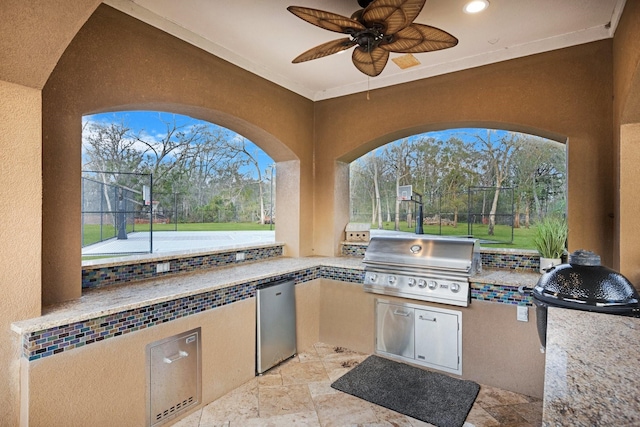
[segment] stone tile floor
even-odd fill
[[[250,381],[176,423],[174,427],[188,427],[319,426],[323,427],[362,426],[372,427],[377,426],[415,427],[432,425],[387,409],[333,389],[330,384],[366,358],[367,354],[357,353],[344,348],[318,343],[312,348],[303,352],[261,376]],[[542,421],[542,400],[487,386],[481,385],[481,389],[463,427],[483,427],[498,426],[521,427],[540,426]]]

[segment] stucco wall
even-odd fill
[[[475,300],[467,307],[455,307],[364,293],[359,285],[323,279],[320,291],[320,341],[366,353],[373,353],[375,344],[375,299],[380,298],[393,302],[417,304],[426,307],[438,307],[462,312],[462,378],[470,379],[483,384],[542,398],[544,383],[544,368],[545,356],[539,352],[540,344],[537,333],[535,309],[529,309],[529,322],[516,321],[516,306]]]
[[[145,425],[147,380],[146,361],[146,346],[151,343],[198,327],[202,328],[201,342],[202,354],[202,402],[208,403],[255,377],[255,298],[204,312],[165,324],[87,346],[62,354],[24,364],[22,372],[24,393],[28,398],[28,416],[22,417],[22,425],[31,427],[78,426],[83,425],[104,426]]]
[[[168,110],[190,114],[221,123],[260,143],[273,157],[281,161],[301,161],[300,186],[308,191],[300,202],[300,253],[314,245],[317,253],[334,253],[346,214],[334,179],[324,187],[324,176],[340,166],[334,159],[350,160],[376,146],[413,132],[433,130],[453,125],[470,125],[484,120],[545,136],[569,137],[570,159],[575,159],[574,141],[586,154],[570,170],[571,247],[578,248],[577,235],[585,244],[598,239],[606,250],[613,235],[629,245],[638,245],[637,232],[624,228],[613,231],[607,214],[614,191],[610,162],[611,114],[610,80],[615,86],[613,105],[620,109],[616,117],[628,125],[640,121],[638,0],[628,0],[615,38],[613,61],[606,41],[459,73],[371,93],[370,102],[361,94],[317,104],[319,137],[315,139],[318,158],[317,195],[312,199],[313,178],[309,156],[312,126],[307,124],[311,103],[225,63],[149,29],[135,36],[143,26],[127,18],[129,29],[122,34],[111,32],[105,23],[99,38],[83,46],[96,49],[116,37],[121,49],[106,49],[106,59],[76,51],[74,59],[85,74],[56,76],[48,90],[68,91],[69,99],[58,92],[61,102],[50,106],[59,110],[46,119],[63,121],[45,143],[50,150],[43,163],[64,161],[51,141],[78,137],[79,115],[105,108],[131,108],[149,106],[160,110],[156,97],[162,99]],[[8,0],[0,2],[0,14],[7,25],[0,26],[0,157],[0,185],[3,196],[0,213],[0,255],[4,265],[0,274],[0,372],[0,425],[17,426],[19,388],[17,382],[18,342],[9,329],[9,323],[40,314],[40,289],[49,287],[49,280],[40,277],[40,258],[71,266],[72,281],[79,280],[79,248],[75,242],[67,253],[66,239],[78,241],[79,217],[58,225],[54,204],[40,210],[41,183],[40,150],[42,121],[40,92],[77,30],[101,1],[97,0]],[[130,58],[132,51],[141,52],[140,44],[150,43],[142,53],[165,52],[164,63],[168,52],[186,47],[180,56],[196,67],[195,76],[201,79],[196,86],[191,69],[185,65],[162,71],[147,82],[140,76],[141,89],[131,88],[136,100],[105,96],[85,104],[76,98],[76,85],[89,97],[88,85],[104,85],[102,67],[123,80],[132,77],[117,71],[121,53]],[[634,207],[638,175],[636,162],[622,167],[630,185],[620,191],[619,205]],[[172,86],[204,90],[204,94],[191,99],[189,110],[171,90]],[[283,97],[258,114],[246,100],[262,100],[264,96]],[[68,225],[71,234],[63,236],[57,247],[53,228]],[[312,243],[310,228],[334,230],[332,235],[316,234]],[[75,169],[65,186],[79,186],[79,176]],[[46,176],[49,191],[59,191],[54,177]],[[617,210],[616,218],[629,214],[629,222],[638,212]],[[44,214],[48,233],[44,237],[38,224]],[[68,196],[71,203],[79,203],[79,193]],[[288,122],[295,118],[306,123],[297,127]],[[148,62],[133,65],[138,74]],[[133,46],[123,46],[122,39],[133,41]],[[461,97],[458,85],[470,92]],[[443,113],[436,111],[454,101]],[[160,97],[160,83],[167,91]],[[119,86],[115,92],[121,95],[125,90]],[[246,96],[230,97],[233,91]],[[618,149],[612,163],[619,162]],[[97,89],[108,92],[112,85]],[[573,82],[572,63],[577,73]],[[291,110],[282,106],[292,101]],[[614,78],[609,75],[612,62]],[[86,81],[72,79],[86,76]],[[329,109],[336,107],[335,117]],[[112,64],[101,63],[111,58]]]
[[[345,225],[344,212],[348,207],[348,199],[344,196],[338,200],[334,197],[336,191],[330,180],[336,170],[336,162],[349,162],[375,147],[402,137],[425,131],[457,127],[482,126],[521,131],[568,142],[568,186],[569,250],[584,248],[600,253],[605,264],[612,265],[613,256],[613,168],[611,106],[612,89],[611,40],[605,40],[400,85],[370,92],[369,99],[362,93],[316,103],[315,146],[323,148],[316,150],[316,205],[314,221],[314,248],[316,253],[332,254],[337,252]],[[331,237],[320,230],[335,230]]]
[[[616,32],[613,45],[614,123],[615,182],[616,210],[615,214],[616,226],[614,233],[616,261],[614,267],[631,280],[636,286],[640,287],[640,226],[638,219],[639,206],[638,201],[638,164],[640,160],[639,141],[640,111],[640,41],[640,0],[631,0],[626,2],[624,12]]]
[[[0,205],[0,257],[2,264],[0,271],[0,341],[0,414],[0,426],[5,419],[9,422],[17,419],[20,345],[10,328],[12,322],[40,315],[40,266],[41,183],[39,171],[41,163],[40,145],[41,137],[40,105],[41,101],[40,91],[15,84],[0,81],[0,168],[0,186],[3,201]]]
[[[277,162],[297,161],[297,193],[293,195],[300,203],[284,211],[278,208],[277,216],[279,224],[288,224],[289,228],[276,227],[276,240],[281,230],[295,236],[287,235],[286,255],[309,255],[312,224],[311,212],[313,105],[311,101],[269,82],[109,7],[102,4],[78,33],[61,58],[43,91],[43,297],[44,304],[80,297],[80,229],[81,119],[84,114],[117,110],[159,110],[185,114],[215,123],[233,130],[256,143]],[[278,191],[278,197],[287,197],[282,191]]]

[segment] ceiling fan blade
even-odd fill
[[[369,76],[374,77],[380,74],[384,69],[389,58],[389,52],[378,48],[374,48],[369,52],[359,46],[354,49],[352,57],[353,63],[358,70]]]
[[[317,46],[301,54],[292,61],[294,63],[298,63],[320,58],[346,50],[354,46],[356,43],[349,38],[343,38],[335,40]]]
[[[363,21],[368,24],[375,23],[380,23],[384,25],[384,34],[389,35],[394,34],[408,26],[414,21],[421,11],[426,1],[427,0],[374,0],[364,11],[362,15]]]
[[[352,34],[365,29],[363,24],[353,19],[329,12],[320,10],[296,6],[290,6],[286,9],[298,17],[312,24],[327,30],[341,33]]]
[[[446,32],[437,28],[431,26],[420,24],[412,24],[393,35],[393,40],[388,43],[380,43],[379,48],[388,51],[403,53],[414,53],[434,51],[449,48],[457,45],[458,39]]]

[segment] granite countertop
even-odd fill
[[[20,334],[42,330],[52,327],[99,317],[218,289],[262,279],[320,266],[329,266],[343,268],[364,269],[361,259],[350,257],[307,257],[305,258],[280,258],[201,271],[174,275],[93,289],[85,289],[81,298],[45,307],[41,317],[15,322],[11,326],[13,331]]]
[[[637,377],[640,366],[640,319],[636,318],[551,307],[548,311],[548,321],[543,416],[543,426],[640,426],[640,382]]]
[[[541,275],[539,273],[514,270],[497,270],[485,269],[478,274],[471,277],[469,281],[479,283],[486,283],[499,285],[516,286],[514,287],[525,286],[531,288],[535,286]]]
[[[85,289],[81,297],[77,299],[45,307],[40,317],[14,322],[11,326],[13,331],[19,334],[39,331],[53,327],[108,315],[202,293],[218,289],[306,269],[321,266],[355,269],[365,269],[361,258],[351,257],[318,257],[288,258],[279,258],[189,273],[185,273],[92,289]],[[540,274],[508,271],[486,270],[470,279],[475,282],[515,286],[534,286]]]

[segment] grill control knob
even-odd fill
[[[456,293],[460,291],[460,286],[459,284],[454,282],[455,283],[451,283],[450,288],[452,292]]]
[[[397,280],[396,276],[390,275],[388,278],[388,282],[390,285],[394,285],[396,284]]]
[[[418,283],[418,287],[421,288],[425,288],[427,285],[426,281],[423,279],[419,279]]]
[[[415,278],[409,278],[408,280],[408,284],[410,287],[414,287],[416,285],[416,281]]]
[[[435,290],[437,287],[437,282],[432,280],[428,282],[428,288],[432,290]]]
[[[376,282],[378,278],[377,274],[375,273],[371,273],[369,276],[369,277],[371,281],[372,282]]]

